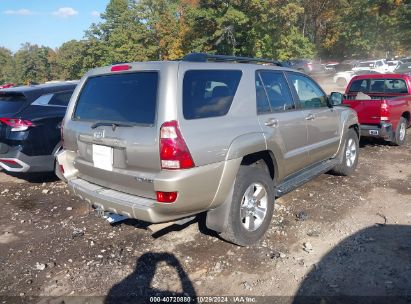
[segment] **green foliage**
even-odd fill
[[[19,51],[15,55],[15,60],[16,78],[19,83],[28,83],[32,82],[39,83],[51,80],[51,66],[49,61],[49,57],[54,51],[48,47],[33,45],[29,43],[25,43]]]
[[[59,79],[63,80],[76,79],[80,78],[84,72],[83,68],[84,64],[86,42],[82,41],[71,40],[62,44],[60,48],[57,49],[55,55],[51,58],[51,62],[53,73],[53,79]]]
[[[97,24],[92,24],[85,34],[84,40],[79,41],[73,40],[66,42],[56,50],[27,43],[13,55],[9,50],[0,47],[0,82],[11,81],[23,83],[28,82],[41,82],[52,79],[79,79],[87,70],[97,67],[122,62],[177,59],[190,52],[207,52],[217,54],[263,57],[284,60],[294,58],[311,58],[315,56],[338,59],[380,57],[409,54],[411,43],[411,0],[214,0],[111,0],[102,16],[102,21]]]
[[[12,52],[6,48],[0,47],[0,84],[7,82],[14,82],[16,81],[14,71],[14,60]]]

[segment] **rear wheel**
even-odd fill
[[[359,149],[359,139],[356,132],[353,129],[349,129],[347,133],[346,140],[344,146],[343,153],[342,162],[333,168],[332,172],[338,175],[347,176],[351,174],[356,168],[358,163]]]
[[[273,181],[268,173],[262,168],[250,166],[241,166],[236,179],[229,215],[227,228],[225,232],[221,233],[222,237],[227,240],[238,245],[244,246],[253,245],[261,239],[267,230],[272,218],[274,207],[274,202],[275,198]]]
[[[394,140],[393,139],[392,143],[399,146],[404,144],[406,140],[406,138],[408,122],[405,117],[401,117],[395,133]]]

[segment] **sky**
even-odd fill
[[[109,0],[0,0],[0,45],[9,49],[13,52],[17,51],[23,43],[28,42],[35,44],[47,46],[54,48],[58,47],[63,43],[72,39],[83,39],[84,33],[92,23],[98,23],[100,20],[100,13],[104,12]]]

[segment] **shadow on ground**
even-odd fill
[[[26,181],[30,183],[35,183],[52,182],[59,181],[59,178],[53,173],[55,172],[35,172],[29,173],[31,172],[25,173],[19,173],[2,171],[5,173],[16,178],[25,180]]]
[[[369,147],[388,146],[393,146],[393,144],[389,141],[387,141],[381,138],[363,137],[362,137],[360,141],[360,147],[362,148]]]
[[[124,303],[152,303],[151,297],[159,297],[160,300],[163,297],[189,297],[194,298],[196,293],[191,281],[178,260],[172,253],[154,253],[150,252],[142,255],[137,261],[136,267],[134,272],[128,276],[122,281],[113,286],[110,290],[105,300],[105,304]],[[173,284],[178,283],[180,284],[182,291],[178,292],[162,289],[154,286],[155,275],[162,276],[155,278],[159,281]],[[170,272],[167,270],[176,271],[180,282],[176,282],[175,279],[165,274]],[[189,302],[185,301],[180,300],[179,302]],[[164,266],[170,269],[164,269]],[[189,303],[197,303],[192,301]]]
[[[321,260],[301,284],[293,304],[308,303],[411,303],[411,226],[399,225],[377,225],[360,231],[344,240],[328,253]]]

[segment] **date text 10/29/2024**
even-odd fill
[[[199,296],[195,297],[185,296],[166,296],[162,297],[162,296],[157,297],[153,296],[155,297],[150,297],[150,303],[257,303],[256,298],[247,296]]]

